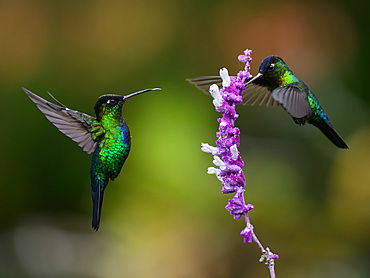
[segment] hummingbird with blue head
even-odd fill
[[[315,126],[333,143],[340,148],[348,149],[348,146],[335,130],[317,99],[308,86],[296,76],[292,72],[282,58],[275,56],[268,56],[262,62],[259,67],[258,74],[254,77],[249,79],[245,85],[246,87],[243,93],[243,104],[248,105],[255,105],[273,107],[282,106],[285,111],[291,116],[296,124],[301,125],[308,123]],[[221,85],[222,81],[220,77],[216,76],[205,76],[186,79],[194,86],[208,94],[209,86],[213,84]]]
[[[160,88],[147,89],[124,96],[112,94],[101,95],[96,102],[94,108],[96,117],[91,116],[68,108],[56,99],[49,93],[57,104],[48,101],[26,89],[22,88],[29,97],[37,106],[40,111],[43,112],[47,119],[63,133],[77,143],[88,154],[93,153],[90,171],[91,184],[93,207],[92,222],[92,226],[95,231],[99,229],[103,197],[104,193],[109,181],[117,178],[129,154],[131,147],[131,138],[128,126],[122,115],[122,107],[126,100],[134,96],[153,90],[160,90]]]

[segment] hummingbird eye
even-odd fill
[[[118,102],[114,99],[109,99],[107,102],[108,105],[114,105]]]
[[[268,68],[269,71],[272,71],[274,69],[275,65],[276,64],[270,64]]]

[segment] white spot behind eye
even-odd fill
[[[115,104],[116,102],[117,101],[113,99],[109,99],[107,102],[107,104]]]

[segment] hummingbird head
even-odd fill
[[[109,114],[117,114],[115,113],[121,114],[122,110],[123,102],[124,104],[123,96],[111,94],[107,94],[99,97],[99,98],[95,104],[94,108],[97,118],[99,119],[103,116]]]
[[[147,89],[140,91],[124,96],[112,94],[108,94],[100,96],[98,100],[96,102],[94,108],[96,116],[99,122],[101,118],[107,115],[112,115],[112,117],[118,117],[122,116],[122,107],[125,101],[130,98],[134,96],[138,95],[142,93],[154,90],[160,90],[160,88],[155,88],[151,89]]]
[[[288,67],[283,60],[283,59],[277,56],[268,56],[260,63],[258,74],[246,83],[246,85],[250,83],[259,78],[263,79],[268,80],[273,83],[275,83],[288,71],[290,71]]]
[[[283,59],[277,56],[267,56],[262,62],[259,67],[259,73],[260,73],[265,77],[273,76],[281,73],[287,70],[289,70]]]

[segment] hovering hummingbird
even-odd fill
[[[44,113],[47,119],[63,133],[77,143],[88,154],[93,153],[90,171],[92,195],[93,206],[92,225],[96,232],[99,228],[104,190],[108,186],[109,179],[114,180],[119,174],[123,165],[129,154],[131,146],[131,138],[128,126],[122,115],[122,106],[127,99],[142,93],[154,90],[160,90],[160,88],[148,89],[140,91],[124,96],[109,94],[100,96],[96,102],[94,107],[96,118],[80,112],[68,108],[48,93],[58,104],[55,104],[48,101],[22,87],[24,91],[37,106],[40,111]]]
[[[269,56],[264,59],[260,65],[258,74],[254,77],[248,80],[243,95],[243,100],[245,105],[264,105],[270,107],[282,106],[285,111],[291,116],[296,124],[301,125],[305,124],[306,122],[315,126],[331,141],[338,147],[348,149],[348,146],[335,130],[317,99],[307,85],[297,77],[293,73],[288,67],[281,57],[275,56]],[[194,86],[208,94],[209,86],[212,84],[222,85],[222,81],[220,77],[216,76],[206,76],[186,79]]]

